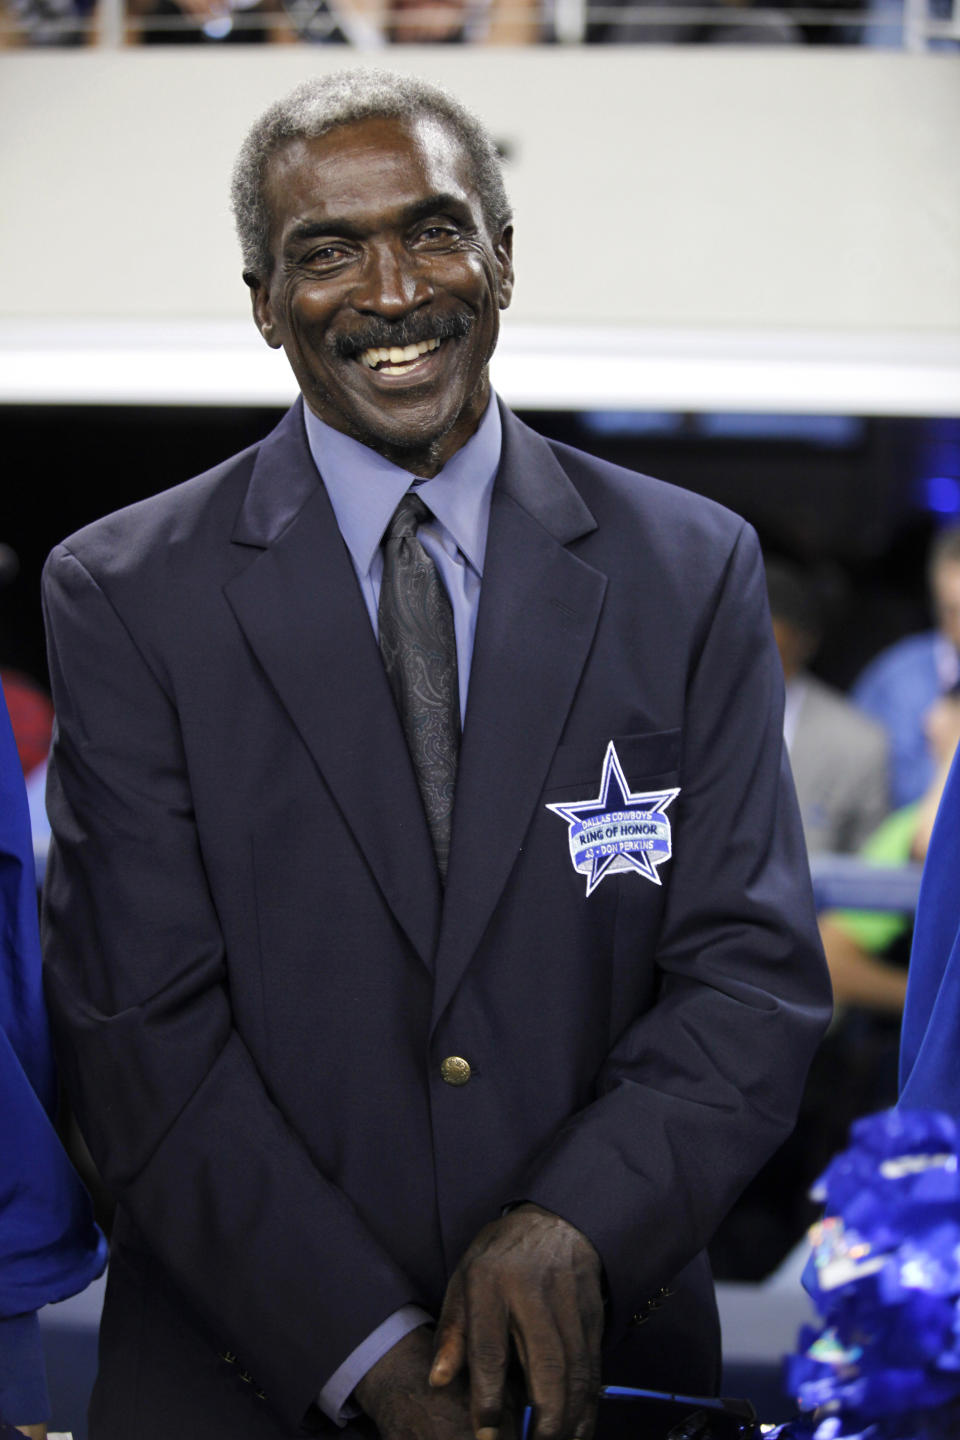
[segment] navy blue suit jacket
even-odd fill
[[[411,763],[352,566],[307,449],[299,404],[265,441],[195,480],[100,521],[59,546],[46,567],[45,597],[58,728],[49,795],[54,836],[46,896],[48,995],[74,1100],[92,1151],[119,1204],[91,1440],[295,1435],[324,1379],[391,1311],[412,1300],[437,1310],[449,1274],[474,1233],[513,1199],[532,1199],[578,1225],[600,1250],[609,1289],[608,1377],[695,1388],[716,1381],[716,1315],[701,1249],[740,1189],[789,1129],[828,1004],[800,828],[782,745],[782,690],[755,536],[739,517],[695,496],[544,441],[506,412],[503,457],[495,489],[458,781],[447,889],[442,895]],[[567,823],[546,806],[596,797],[608,741],[613,740],[632,792],[680,788],[671,808],[673,855],[657,875],[608,874],[590,895],[570,860]],[[473,1078],[457,1089],[443,1082],[439,1065],[450,1054],[468,1058]],[[644,1325],[633,1321],[662,1286],[674,1292]]]

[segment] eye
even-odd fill
[[[302,259],[300,263],[312,270],[328,270],[336,267],[349,257],[351,253],[349,247],[341,242],[327,242],[308,252]]]
[[[446,221],[434,221],[421,228],[416,237],[417,243],[423,244],[434,247],[441,247],[455,243],[460,237],[460,228],[452,222]]]

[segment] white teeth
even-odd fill
[[[425,354],[438,348],[441,342],[439,338],[433,338],[403,347],[372,347],[362,352],[359,358],[361,363],[375,370],[380,366],[389,366],[387,373],[403,373],[392,367],[409,364]]]

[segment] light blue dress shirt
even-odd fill
[[[374,631],[378,633],[377,613],[383,565],[381,541],[390,519],[404,493],[413,486],[437,519],[418,528],[418,536],[437,566],[451,601],[456,637],[461,723],[464,719],[493,486],[500,459],[502,440],[500,414],[493,396],[476,431],[433,479],[420,479],[350,437],[329,427],[304,406],[308,444],[331,500],[338,526],[347,545]]]
[[[502,426],[496,401],[493,396],[476,431],[434,478],[421,479],[318,419],[305,404],[304,412],[308,444],[327,491],[358,580],[374,633],[378,636],[378,605],[383,566],[381,540],[395,508],[406,491],[413,486],[436,518],[418,528],[418,537],[436,564],[451,601],[456,638],[461,724],[465,716],[492,492],[502,448]],[[359,1410],[348,1398],[368,1370],[407,1333],[434,1318],[412,1303],[393,1313],[353,1351],[323,1386],[317,1402],[326,1415],[341,1425]]]
[[[898,808],[919,799],[934,778],[935,764],[926,741],[924,717],[930,706],[960,680],[960,658],[946,637],[937,630],[906,637],[880,652],[859,676],[851,691],[851,699],[867,714],[884,726],[890,738],[891,780],[891,805]]]

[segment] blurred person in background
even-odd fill
[[[936,629],[902,638],[875,657],[854,684],[850,697],[862,711],[880,723],[888,733],[891,747],[891,803],[900,807],[920,798],[933,780],[936,764],[929,751],[923,721],[933,702],[960,681],[960,524],[943,529],[934,540],[928,556],[928,579]]]
[[[5,0],[5,12],[10,28],[3,27],[4,6],[0,5],[0,48],[77,46],[89,43],[92,32],[92,23],[95,11],[95,0]]]
[[[49,696],[32,678],[14,669],[0,665],[0,677],[7,703],[7,709],[15,740],[17,750],[24,776],[30,778],[38,768],[43,766],[49,751],[53,729],[53,708]]]
[[[809,853],[857,851],[888,811],[888,744],[883,728],[862,715],[842,694],[813,675],[807,668],[820,647],[823,626],[822,613],[811,577],[801,567],[778,559],[766,560],[767,587],[775,638],[786,682],[784,729]]]
[[[10,589],[21,573],[19,557],[11,545],[0,542],[0,676],[8,715],[25,781],[35,854],[44,855],[49,832],[44,800],[47,760],[53,732],[53,706],[48,693],[35,679],[10,661],[23,651],[17,643],[16,622],[9,614]]]
[[[818,1213],[807,1192],[833,1156],[847,1146],[850,1124],[861,1116],[892,1105],[896,1101],[901,1012],[908,987],[907,972],[913,917],[905,912],[844,910],[826,912],[820,916],[820,929],[834,990],[835,1016],[811,1066],[795,1131],[744,1191],[715,1236],[709,1252],[717,1279],[755,1282],[770,1274],[803,1236]],[[925,731],[935,767],[934,779],[922,799],[887,816],[859,851],[863,858],[877,864],[896,865],[924,859],[947,774],[960,739],[960,690],[937,699],[926,716]],[[914,1008],[925,1017],[932,1008],[936,982],[929,979]],[[941,1069],[946,1067],[946,1047],[943,1041],[933,1046]],[[960,894],[954,871],[949,884]],[[960,1075],[955,1051],[952,1059],[953,1071]],[[960,979],[954,981],[960,1006]],[[921,1032],[924,1021],[916,1020],[914,1029]],[[960,1079],[954,1090],[960,1102]]]
[[[595,42],[643,44],[701,44],[770,45],[859,43],[861,27],[850,23],[831,23],[835,12],[841,12],[845,21],[864,7],[864,0],[765,0],[706,0],[706,4],[683,0],[596,0],[592,8],[602,13],[601,18],[591,21],[588,14],[587,40]]]
[[[36,889],[22,772],[3,698],[0,693],[0,958],[0,1318],[0,1418],[35,1440],[45,1436],[50,1410],[37,1310],[82,1290],[105,1268],[105,1244],[93,1222],[90,1204],[59,1142],[53,1124],[56,1101],[56,1084],[42,991]]]
[[[8,616],[8,596],[21,571],[19,556],[12,546],[0,541],[0,679],[23,773],[27,777],[45,762],[51,742],[53,725],[53,707],[49,696],[34,679],[10,662],[17,651],[13,625]]]
[[[377,50],[388,44],[460,43],[517,44],[534,42],[541,36],[540,8],[536,0],[129,0],[129,13],[137,20],[130,30],[130,39],[146,44],[191,43],[307,42],[325,44],[347,44],[362,50]]]
[[[694,4],[692,0],[667,0],[666,5],[654,0],[604,0],[605,18],[588,24],[587,39],[604,43],[631,44],[688,44],[719,43],[783,45],[801,42],[803,37],[783,5],[752,4],[750,0],[706,0],[705,4]],[[704,19],[704,13],[714,9],[717,13],[716,23]],[[621,18],[611,19],[610,14],[618,10],[623,12]],[[692,19],[685,16],[687,9],[698,13]],[[672,8],[678,12],[675,19],[668,14]],[[645,19],[646,10],[652,11],[652,19]]]
[[[820,915],[820,930],[833,984],[836,1009],[834,1021],[812,1065],[799,1126],[815,1133],[830,1156],[846,1145],[850,1124],[859,1117],[893,1105],[897,1100],[901,1028],[905,997],[910,988],[909,971],[914,925],[914,914],[894,911],[836,910]],[[934,770],[931,782],[920,799],[889,814],[859,853],[871,863],[890,866],[924,863],[947,780],[960,740],[960,691],[959,687],[934,701],[924,718],[923,729]],[[954,1069],[960,1066],[955,1052]]]
[[[270,22],[271,11],[283,12],[279,0],[274,7],[269,0],[127,0],[128,38],[129,42],[149,45],[160,44],[260,43],[272,38],[286,38],[281,34],[274,34]]]
[[[836,1007],[853,1006],[900,1019],[907,989],[907,965],[913,926],[910,915],[889,911],[830,911],[821,916],[820,927],[833,983]],[[934,773],[927,790],[919,800],[893,811],[861,849],[862,857],[878,865],[924,863],[950,767],[960,741],[960,685],[934,701],[924,718],[923,729]]]

